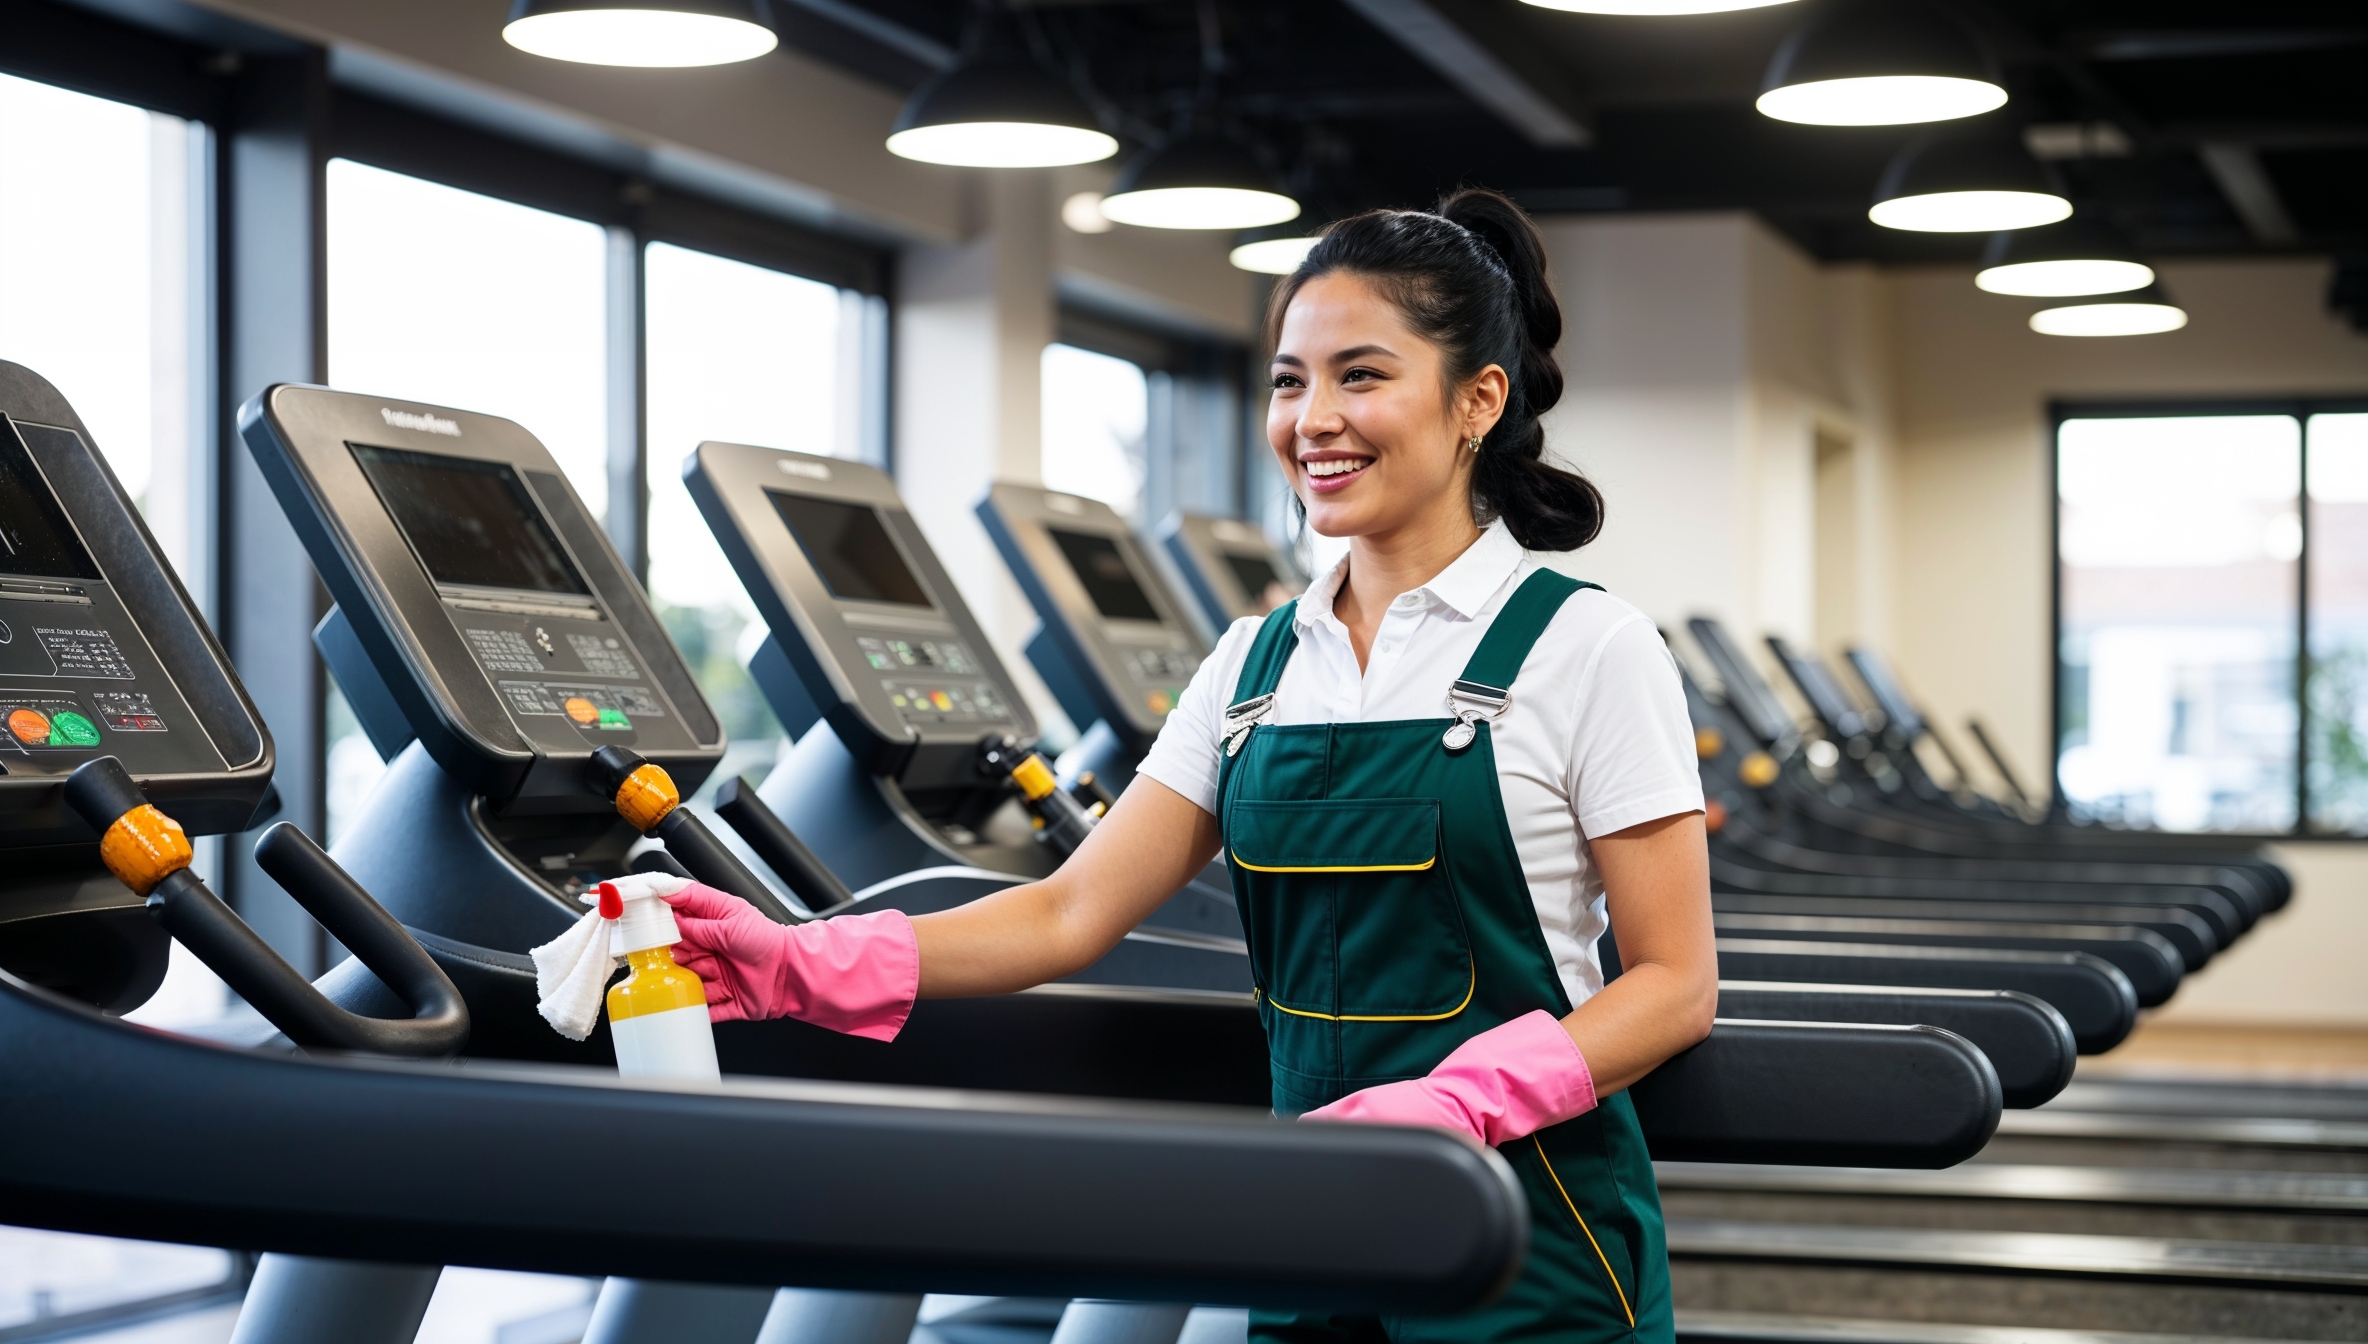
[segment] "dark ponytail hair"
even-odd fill
[[[1267,315],[1267,342],[1274,344],[1290,301],[1307,281],[1334,271],[1368,278],[1399,309],[1412,329],[1441,349],[1451,390],[1493,363],[1506,370],[1511,385],[1504,411],[1479,450],[1471,487],[1476,521],[1502,518],[1525,549],[1574,551],[1599,535],[1605,514],[1603,496],[1587,478],[1543,461],[1544,432],[1540,417],[1560,400],[1565,380],[1553,352],[1562,335],[1561,311],[1547,280],[1543,240],[1527,215],[1513,201],[1494,191],[1467,187],[1446,196],[1432,212],[1376,210],[1342,220],[1329,227],[1296,271],[1276,287]]]

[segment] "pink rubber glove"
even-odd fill
[[[1587,1063],[1557,1018],[1541,1009],[1470,1038],[1424,1078],[1368,1087],[1304,1115],[1301,1119],[1429,1126],[1464,1133],[1492,1147],[1517,1139],[1590,1111],[1598,1103]]]
[[[790,1017],[847,1034],[883,1041],[894,1039],[909,1016],[917,994],[919,965],[917,941],[909,918],[899,910],[830,919],[794,926],[776,924],[740,898],[696,882],[667,899],[683,937],[675,949],[676,963],[700,976],[706,987],[711,1021]]]

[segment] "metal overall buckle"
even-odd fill
[[[1464,751],[1477,737],[1476,720],[1498,718],[1509,706],[1509,690],[1460,679],[1451,684],[1450,697],[1456,720],[1442,735],[1442,744],[1450,753]]]
[[[1224,754],[1228,757],[1235,756],[1252,729],[1266,718],[1272,709],[1275,696],[1272,692],[1228,706],[1223,715],[1223,732]]]

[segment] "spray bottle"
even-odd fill
[[[674,962],[671,949],[681,936],[670,906],[644,883],[633,894],[622,891],[616,882],[602,882],[596,889],[599,914],[612,923],[608,953],[625,958],[631,974],[607,991],[606,1002],[619,1072],[622,1076],[717,1082],[720,1074],[703,983],[697,975]]]

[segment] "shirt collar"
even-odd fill
[[[1473,543],[1444,570],[1413,592],[1451,609],[1467,619],[1476,618],[1521,564],[1525,552],[1501,519],[1491,523]],[[1294,624],[1304,628],[1335,621],[1333,603],[1347,574],[1348,559],[1344,556],[1329,572],[1315,578],[1299,602]]]

